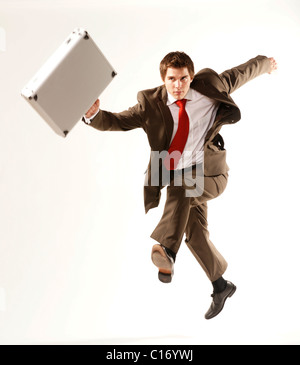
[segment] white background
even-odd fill
[[[299,202],[299,81],[300,4],[298,0],[208,0],[142,0],[97,0],[76,0],[0,1],[0,26],[5,32],[5,47],[0,53],[0,344],[26,343],[165,344],[300,344],[299,281],[300,273]],[[164,285],[157,280],[157,271],[149,259],[153,242],[149,236],[161,217],[165,195],[159,207],[145,215],[143,204],[143,181],[150,150],[143,130],[127,132],[100,132],[81,123],[77,124],[66,139],[57,136],[20,95],[21,89],[46,60],[76,27],[86,28],[119,74],[101,96],[101,108],[112,111],[121,111],[136,103],[136,94],[139,90],[160,85],[158,65],[166,53],[176,50],[186,51],[194,61],[196,71],[207,66],[219,72],[245,62],[258,54],[276,58],[279,68],[275,75],[264,74],[231,95],[242,111],[242,121],[232,126],[225,126],[221,132],[225,140],[230,170],[229,183],[223,195],[209,204],[209,227],[212,241],[230,263],[224,277],[237,285],[237,293],[227,301],[224,311],[212,321],[206,321],[203,317],[211,302],[212,287],[204,273],[183,242],[179,252],[172,284]]]

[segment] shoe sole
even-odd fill
[[[159,280],[165,283],[170,283],[172,279],[172,272],[173,266],[172,264],[166,255],[163,249],[160,245],[154,245],[152,249],[152,251],[151,258],[153,263],[159,270],[158,276]]]
[[[215,317],[223,310],[225,303],[228,298],[233,296],[233,295],[236,291],[236,286],[234,285],[232,289],[225,299],[224,298],[223,304],[219,311],[213,316],[208,318],[204,317],[209,320],[210,319],[214,318]]]

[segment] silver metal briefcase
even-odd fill
[[[112,80],[116,74],[114,69],[97,46],[87,31],[82,28],[76,28],[46,62],[22,90],[21,94],[58,135],[66,137],[69,132],[82,117]]]

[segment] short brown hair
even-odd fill
[[[175,51],[177,52],[171,52],[166,55],[162,60],[160,64],[160,73],[163,81],[164,80],[166,75],[168,67],[177,68],[182,68],[187,67],[190,77],[193,78],[194,76],[194,66],[193,62],[189,56],[183,52]]]

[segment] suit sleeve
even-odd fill
[[[138,103],[134,106],[122,112],[118,113],[113,113],[108,111],[100,110],[96,116],[92,120],[89,125],[99,130],[104,131],[128,131],[137,128],[144,128],[144,124],[145,102],[144,97],[142,92],[138,92]]]
[[[253,79],[258,76],[263,74],[269,71],[270,65],[270,60],[265,56],[258,56],[245,63],[231,69],[225,71],[219,75],[225,86],[229,95],[247,82]]]

